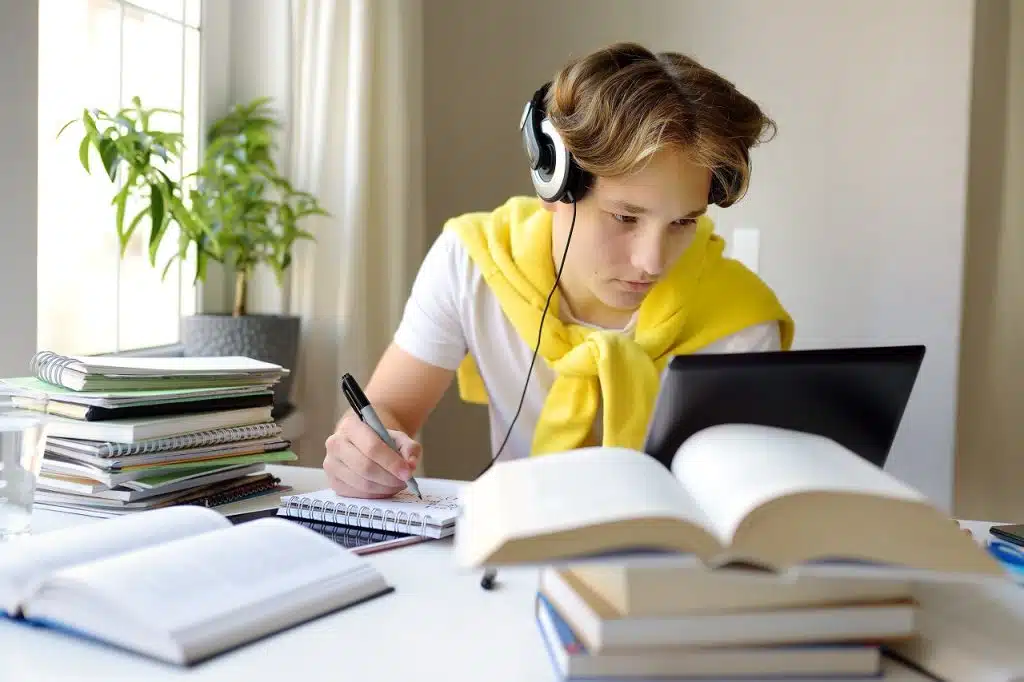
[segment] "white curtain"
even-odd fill
[[[291,277],[284,290],[284,312],[302,316],[303,332],[293,399],[304,416],[304,432],[295,447],[302,464],[318,466],[323,458],[323,444],[346,405],[339,389],[340,376],[348,371],[364,384],[397,325],[418,263],[425,249],[424,230],[422,103],[422,0],[291,0],[289,48],[289,96],[283,162],[295,185],[317,195],[332,217],[308,221],[316,243],[302,242],[295,251]]]

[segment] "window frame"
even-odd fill
[[[230,103],[231,64],[231,15],[230,0],[201,0],[199,35],[200,64],[199,85],[199,116],[201,133],[209,128],[210,124],[227,109]],[[193,290],[195,313],[199,314],[220,308],[227,289],[225,285],[226,279],[222,270],[215,262],[208,266],[206,281],[195,283]],[[180,338],[176,343],[129,349],[117,349],[98,354],[131,357],[170,357],[184,355],[184,345]],[[181,21],[128,0],[111,0],[118,4],[138,11],[176,21]],[[203,142],[201,134],[199,152],[203,153]],[[37,221],[35,228],[37,236],[39,228]],[[37,302],[36,316],[40,315]]]

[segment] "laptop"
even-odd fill
[[[674,355],[664,370],[643,450],[669,468],[680,445],[698,431],[718,424],[741,423],[771,426],[816,434],[832,439],[878,467],[884,467],[917,378],[925,353],[924,345],[907,345],[715,354]]]

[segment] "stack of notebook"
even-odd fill
[[[35,499],[39,507],[99,516],[109,516],[173,505],[190,504],[216,506],[252,496],[284,491],[278,479],[265,470],[265,464],[287,462],[297,459],[272,416],[274,385],[289,372],[280,366],[243,357],[173,357],[169,358],[69,357],[41,351],[31,360],[31,376],[4,379],[3,386],[16,408],[47,412],[47,442]]]

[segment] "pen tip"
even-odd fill
[[[423,499],[418,483],[414,479],[410,478],[407,482],[407,489],[413,494],[420,500],[422,501]]]

